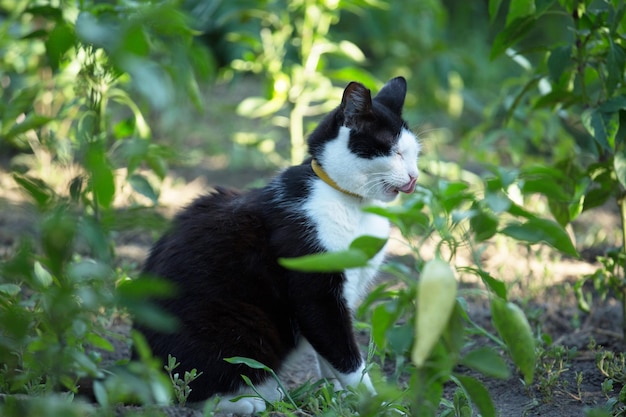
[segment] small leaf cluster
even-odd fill
[[[163,367],[168,374],[173,387],[175,396],[178,403],[182,407],[184,407],[191,391],[190,383],[199,377],[203,372],[197,372],[195,368],[189,371],[185,370],[183,378],[180,378],[179,372],[173,373],[175,369],[179,367],[180,363],[176,362],[176,358],[168,354],[168,363]]]

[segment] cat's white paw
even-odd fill
[[[261,412],[266,410],[266,400],[270,402],[275,402],[281,400],[283,396],[283,392],[279,389],[278,384],[275,380],[269,380],[256,386],[256,392],[248,387],[241,389],[238,393],[222,395],[217,405],[217,411],[239,415],[250,415]],[[248,397],[241,398],[236,401],[231,400],[245,395],[252,395]],[[256,397],[257,393],[261,396]]]
[[[344,387],[358,387],[362,383],[368,390],[372,395],[376,395],[377,393],[371,381],[371,379],[368,373],[364,371],[364,365],[362,364],[356,371],[349,373],[336,373],[339,380]]]
[[[335,390],[341,390],[350,387],[356,388],[362,383],[372,395],[377,395],[376,391],[371,381],[369,374],[365,370],[365,365],[361,364],[358,369],[350,373],[343,373],[337,370],[323,357],[319,354],[317,354],[318,364],[321,376],[321,377],[326,379],[333,383]]]
[[[221,398],[217,405],[217,411],[239,415],[250,415],[261,412],[266,411],[266,405],[265,401],[257,397],[249,397],[241,398],[235,402],[230,401],[238,396],[228,395]]]

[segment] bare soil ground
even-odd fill
[[[531,416],[554,417],[582,416],[584,408],[604,405],[607,400],[600,387],[605,378],[596,365],[596,349],[589,348],[592,340],[606,350],[623,352],[624,341],[621,335],[622,320],[619,301],[610,296],[603,300],[595,298],[591,314],[582,313],[577,307],[572,288],[573,283],[581,275],[596,270],[594,258],[578,260],[536,255],[522,248],[502,247],[496,244],[485,252],[483,262],[488,269],[509,282],[512,293],[516,295],[537,329],[551,338],[554,345],[566,348],[570,353],[560,366],[559,360],[544,356],[540,365],[547,371],[538,373],[536,382],[527,388],[517,375],[507,381],[483,379],[495,402],[499,415],[503,417]],[[167,217],[213,184],[241,187],[261,177],[268,178],[272,173],[215,171],[197,168],[175,171],[162,187],[161,210]],[[6,166],[0,165],[0,254],[9,253],[24,233],[35,233],[33,222],[34,210],[21,194],[7,173]],[[140,266],[155,234],[132,231],[118,234],[116,250],[120,263]],[[291,386],[297,385],[314,376],[314,356],[309,357],[283,373],[283,379]],[[469,311],[473,320],[491,330],[491,316],[486,299],[468,296]],[[582,219],[577,228],[593,228],[598,221],[607,222],[606,228],[617,227],[617,215],[609,210],[601,214],[607,218],[600,219],[597,214]],[[161,410],[170,416],[201,416],[199,412],[189,408],[169,407]],[[116,357],[123,357],[129,353],[128,345],[117,343]],[[396,256],[407,255],[401,243],[393,248]],[[595,247],[588,250],[600,254],[607,247]],[[477,283],[469,281],[464,283],[465,288],[477,287]],[[365,346],[368,341],[367,335],[361,335],[361,341]],[[127,332],[127,327],[119,326],[119,332]],[[131,409],[120,409],[120,415]]]

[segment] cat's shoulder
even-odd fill
[[[267,187],[267,192],[272,194],[280,200],[281,199],[289,201],[296,200],[296,201],[305,199],[309,196],[313,180],[316,176],[310,166],[310,158],[299,165],[292,166],[285,169],[270,182]]]

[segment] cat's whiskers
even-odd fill
[[[380,172],[378,173],[371,173],[370,176],[371,178],[369,180],[359,187],[359,191],[361,194],[365,194],[381,186],[385,191],[390,188],[392,188],[391,184],[387,181],[389,173],[385,172]]]

